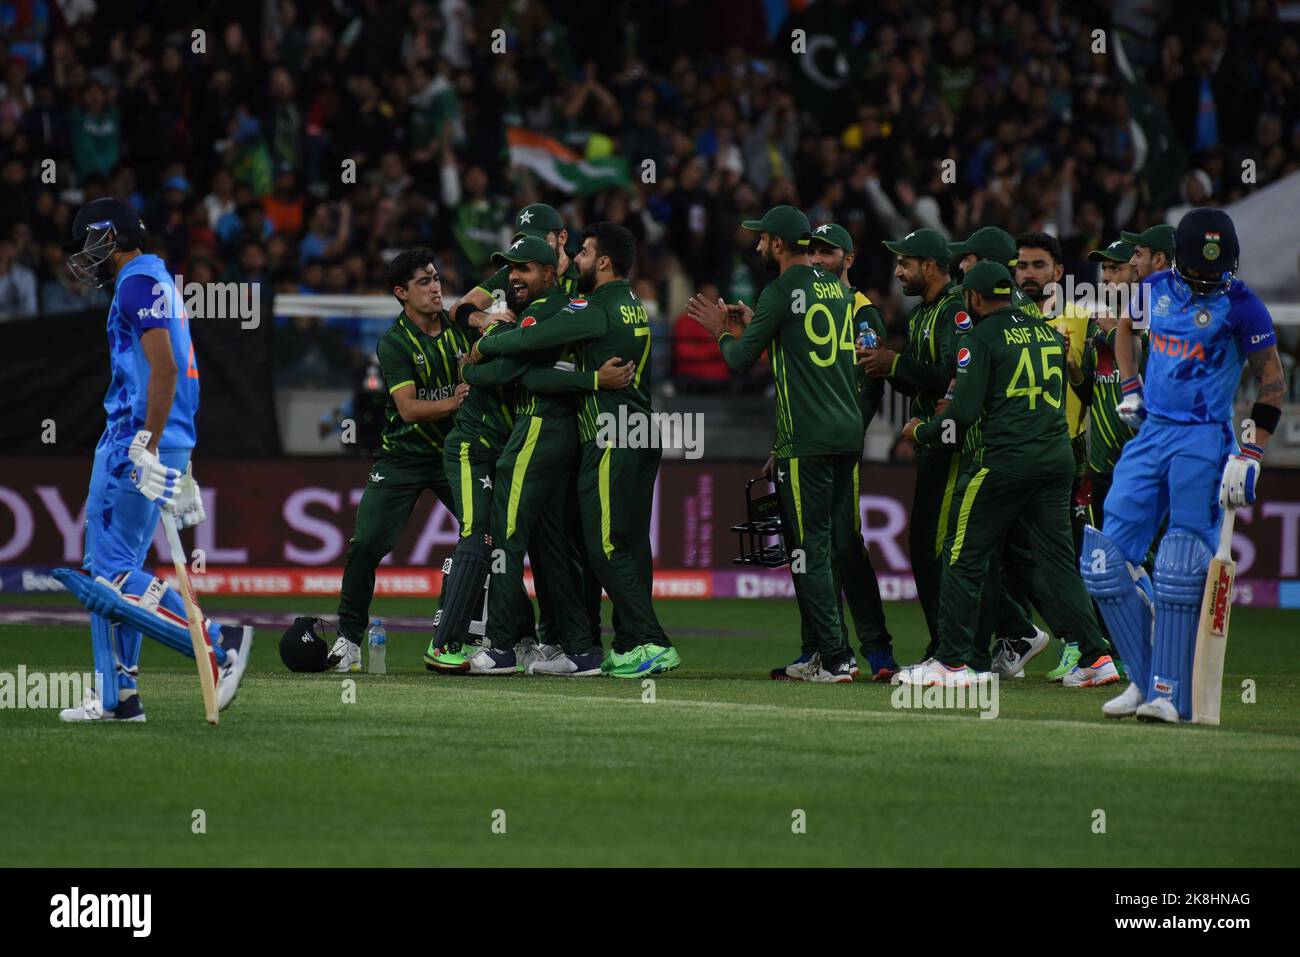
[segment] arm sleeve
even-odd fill
[[[1243,353],[1248,354],[1277,345],[1276,336],[1271,316],[1267,308],[1252,291],[1245,290],[1243,295],[1232,300],[1229,320],[1236,340]]]
[[[169,318],[165,305],[164,290],[154,288],[159,284],[151,277],[136,273],[124,280],[117,290],[118,307],[121,313],[130,319],[138,334],[154,328],[169,328]]]
[[[1096,367],[1096,348],[1091,337],[1085,343],[1081,366],[1084,381],[1077,385],[1070,381],[1070,387],[1084,406],[1090,406],[1092,402],[1094,393],[1094,379]],[[1069,380],[1068,367],[1066,373],[1067,380]]]
[[[768,347],[779,331],[782,319],[789,313],[784,293],[777,283],[769,283],[759,297],[753,317],[739,338],[726,331],[719,338],[718,343],[727,366],[734,372],[742,373],[748,371]]]
[[[499,358],[476,365],[466,363],[460,372],[464,381],[474,387],[493,387],[506,384],[522,376],[527,368],[527,363],[521,360],[509,358]]]
[[[889,377],[894,386],[906,395],[914,395],[920,392],[943,395],[954,374],[956,346],[958,335],[955,317],[959,309],[955,301],[942,311],[936,323],[935,333],[938,346],[936,362],[921,360],[904,353],[897,355]]]
[[[962,353],[969,357],[966,366],[958,364],[955,377],[956,383],[953,402],[942,416],[925,422],[916,429],[917,443],[923,445],[935,445],[940,444],[944,421],[953,420],[959,428],[964,428],[977,421],[983,409],[989,380],[989,348],[970,334],[962,339]]]
[[[529,326],[506,330],[483,339],[478,346],[481,356],[517,356],[598,336],[606,329],[607,316],[599,307],[590,305],[581,311],[576,311],[567,307],[546,321]]]
[[[523,375],[522,384],[530,391],[540,393],[567,393],[596,391],[598,387],[598,371],[568,371],[539,365],[530,367]]]
[[[503,266],[480,284],[473,288],[481,290],[495,298],[495,291],[500,290],[505,291],[508,287],[510,270],[508,266]]]
[[[868,426],[879,410],[884,393],[884,379],[869,376],[859,367],[854,367],[859,390],[859,404],[863,419],[864,428]],[[854,316],[855,330],[865,321],[877,334],[881,342],[885,341],[886,329],[879,309],[869,302],[859,307]]]
[[[390,394],[400,388],[409,385],[415,385],[417,376],[409,354],[393,345],[386,340],[380,340],[376,350],[381,370]]]

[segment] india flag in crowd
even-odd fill
[[[626,185],[629,181],[627,162],[621,157],[613,156],[591,159],[583,157],[555,139],[533,131],[518,127],[509,127],[506,132],[511,167],[529,169],[544,182],[567,193],[586,195],[609,187]]]

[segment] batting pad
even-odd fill
[[[481,609],[484,599],[484,586],[490,570],[492,545],[490,535],[482,532],[474,532],[460,539],[456,548],[443,565],[444,578],[440,605],[436,614],[433,640],[435,645],[467,641],[473,616]]]
[[[70,569],[55,569],[52,576],[62,584],[85,606],[91,594],[111,601],[111,608],[106,616],[109,621],[124,624],[191,658],[194,654],[188,630],[183,597],[163,581],[139,570],[127,572],[112,583],[102,577],[92,580],[89,576]],[[219,664],[225,662],[225,652],[220,643],[220,628],[215,622],[204,621]],[[116,683],[115,667],[106,672],[106,683]],[[111,682],[108,675],[115,676]]]
[[[1133,682],[1143,689],[1148,687],[1152,661],[1151,642],[1153,615],[1152,602],[1144,586],[1146,577],[1144,570],[1130,565],[1116,544],[1099,530],[1085,525],[1080,558],[1080,572],[1089,593],[1096,601],[1110,634],[1118,649]]]
[[[1197,627],[1208,566],[1213,556],[1202,537],[1186,529],[1174,528],[1166,534],[1156,554],[1154,580],[1155,622],[1151,677],[1146,694],[1148,700],[1164,696],[1172,701],[1184,721],[1191,721],[1192,676]]]

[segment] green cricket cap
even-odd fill
[[[741,225],[746,229],[758,232],[765,232],[783,239],[792,244],[807,246],[811,230],[809,221],[803,212],[789,205],[779,205],[771,208],[758,220],[744,220]]]
[[[851,236],[845,228],[835,223],[826,223],[811,229],[810,240],[822,242],[843,250],[847,253],[852,253],[854,248]]]
[[[508,248],[491,254],[491,262],[497,266],[530,262],[536,262],[542,265],[557,266],[557,258],[555,252],[547,241],[539,236],[529,235],[517,235]]]
[[[947,248],[948,257],[975,254],[979,259],[995,262],[1010,268],[1016,265],[1018,257],[1018,247],[1013,236],[1008,232],[998,227],[991,226],[978,229],[962,242],[949,244]]]
[[[1134,250],[1133,244],[1122,239],[1111,242],[1105,249],[1092,250],[1087,257],[1089,261],[1100,262],[1106,261],[1118,263],[1128,263]]]
[[[968,268],[961,284],[962,290],[970,290],[987,297],[1007,299],[1011,299],[1015,286],[1011,274],[1005,265],[991,260],[983,260]]]
[[[933,229],[921,228],[911,232],[899,241],[883,241],[883,245],[890,251],[900,256],[914,257],[923,260],[930,259],[940,263],[946,263],[948,258],[947,243],[942,234]]]
[[[522,235],[545,237],[551,232],[563,230],[565,226],[559,213],[551,206],[540,203],[534,203],[522,208],[517,215],[515,222],[516,230],[515,237]]]
[[[1153,251],[1164,252],[1172,261],[1174,254],[1174,245],[1175,229],[1172,225],[1160,224],[1149,228],[1141,233],[1121,231],[1121,240],[1135,246],[1147,246]]]

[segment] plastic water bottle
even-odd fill
[[[368,632],[369,658],[369,674],[386,674],[386,633],[381,620],[376,618],[372,620]]]
[[[879,338],[868,322],[864,321],[859,325],[859,332],[857,340],[858,346],[863,348],[872,349],[877,348],[879,344]]]

